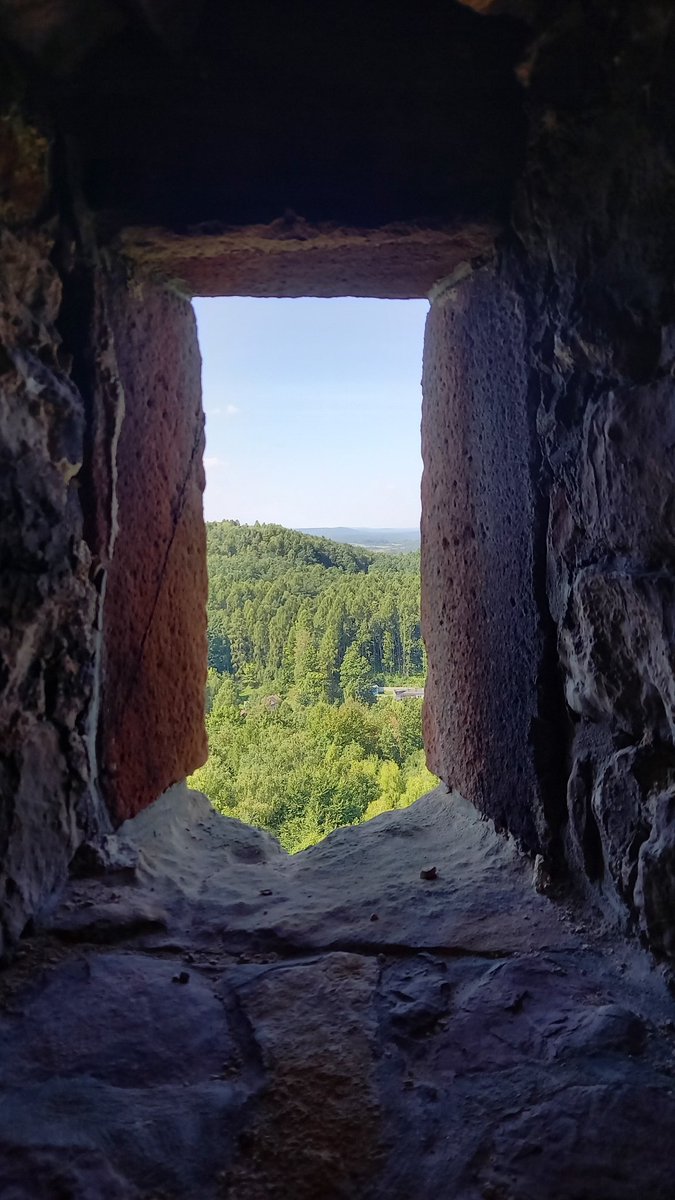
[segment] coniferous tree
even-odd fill
[[[364,702],[369,702],[373,700],[373,672],[367,658],[361,652],[355,643],[346,652],[340,670],[340,684],[343,695],[346,700],[358,700]]]

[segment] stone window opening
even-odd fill
[[[675,10],[671,0],[549,4],[535,0],[422,0],[416,5],[292,2],[12,0],[1,5],[0,186],[0,940],[0,1178],[14,1196],[347,1197],[627,1197],[672,1195],[672,978],[675,961],[674,336]],[[260,830],[222,819],[180,781],[204,758],[203,691],[206,586],[199,351],[192,296],[343,296],[431,297],[423,365],[422,616],[429,661],[425,736],[430,765],[448,789],[290,856]]]
[[[200,357],[194,313],[187,298],[148,282],[147,275],[159,250],[147,232],[138,246],[129,234],[124,250],[139,275],[136,284],[119,289],[114,280],[106,309],[125,406],[118,440],[115,486],[117,536],[104,599],[104,620],[109,633],[102,649],[103,682],[97,738],[99,783],[116,820],[130,816],[203,763],[207,752],[203,721],[204,611],[207,589],[202,512],[204,433],[200,380]],[[442,267],[461,271],[468,244],[451,229],[425,230],[401,227],[354,235],[312,228],[292,215],[255,237],[227,235],[218,240],[218,257],[210,235],[190,239],[180,269],[191,297],[361,298],[428,301]],[[143,540],[126,536],[133,528],[153,532]],[[164,685],[169,662],[172,690]],[[137,471],[143,446],[143,472]]]
[[[312,588],[304,603],[312,631],[297,626],[301,598],[283,597],[276,612],[253,624],[229,609],[220,634],[217,605],[211,604],[206,724],[209,735],[209,761],[189,778],[189,785],[205,792],[222,812],[274,830],[288,849],[300,849],[338,827],[411,802],[438,783],[425,768],[423,744],[412,747],[413,727],[419,721],[426,659],[420,632],[419,600],[410,613],[411,565],[400,576],[400,589],[386,566],[391,554],[419,550],[421,361],[428,302],[345,297],[195,299],[202,366],[202,390],[206,421],[205,520],[280,526],[324,537],[335,546],[345,543],[344,563]],[[392,737],[400,733],[389,754],[361,730],[363,764],[346,762],[339,772],[336,759],[344,757],[339,713],[344,702],[342,660],[350,645],[370,663],[370,687],[355,679],[361,701],[372,705],[371,723],[392,721]],[[259,744],[253,731],[245,757],[258,780],[252,796],[246,770],[237,772],[234,786],[226,773],[228,711],[223,695],[235,699],[246,728],[259,728]],[[282,753],[290,737],[303,761],[308,753],[316,795],[304,799],[305,815],[294,816],[293,792],[288,793],[289,816],[281,799],[299,761]],[[327,760],[307,721],[306,708],[329,702],[336,731]],[[271,759],[267,743],[278,734],[260,707],[276,712],[283,700],[287,734]],[[264,566],[287,575],[299,569],[293,555]],[[257,611],[266,611],[263,581],[251,578]],[[335,619],[341,623],[331,650],[327,624],[331,595]],[[214,550],[210,563],[226,573],[229,561]],[[263,799],[278,778],[276,803]],[[222,538],[236,539],[240,534],[223,526]],[[212,526],[209,536],[213,545],[220,532]],[[363,629],[354,624],[363,609]],[[261,553],[270,555],[262,534]],[[320,780],[329,771],[331,787]],[[398,714],[389,705],[406,705]]]

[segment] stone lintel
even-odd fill
[[[126,228],[119,237],[118,246],[124,256],[146,275],[173,282],[185,294],[207,296],[332,297],[361,296],[395,299],[426,297],[437,282],[453,273],[461,262],[490,256],[500,226],[491,222],[435,227],[406,223],[386,225],[379,228],[350,228],[327,223],[313,224],[291,213],[269,224],[243,227],[200,226],[179,234],[163,228]]]

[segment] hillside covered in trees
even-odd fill
[[[411,802],[437,783],[424,764],[420,700],[374,696],[375,684],[424,684],[425,660],[419,621],[419,552],[389,555],[296,532],[277,525],[244,526],[226,521],[207,525],[209,573],[207,719],[210,760],[190,780],[223,812],[269,830],[290,850],[303,849],[335,828]]]

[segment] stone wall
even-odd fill
[[[425,357],[424,621],[431,665],[426,720],[431,765],[532,853],[541,852],[554,879],[571,878],[664,954],[675,954],[675,691],[674,634],[675,110],[671,65],[675,56],[675,14],[667,0],[552,4],[530,0],[467,0],[467,8],[426,0],[415,15],[300,5],[292,21],[265,0],[229,16],[214,0],[196,6],[106,5],[86,19],[79,0],[0,6],[0,29],[13,45],[0,80],[0,219],[2,223],[0,608],[2,920],[12,939],[63,876],[75,847],[96,827],[136,812],[205,755],[201,717],[205,593],[198,349],[191,315],[176,283],[205,292],[310,293],[412,295],[434,285]]]
[[[429,657],[425,712],[425,740],[430,768],[495,820],[498,828],[511,830],[532,853],[548,848],[559,820],[545,810],[548,794],[542,790],[536,751],[536,729],[542,722],[542,699],[538,691],[545,642],[537,598],[537,535],[542,533],[535,470],[537,459],[529,400],[525,306],[516,288],[491,264],[447,283],[433,302],[426,329],[423,386],[422,450],[425,465],[422,486],[423,626]]]
[[[49,257],[55,250],[54,235],[26,224],[0,232],[0,952],[18,936],[64,876],[75,848],[95,822],[96,806],[90,790],[92,732],[90,717],[94,672],[94,627],[97,595],[89,577],[90,560],[77,493],[77,480],[84,458],[85,405],[72,379],[57,327],[62,297],[61,281]]]
[[[124,412],[117,437],[115,460],[115,545],[107,576],[103,614],[104,635],[99,743],[101,780],[105,796],[116,822],[133,815],[207,758],[204,710],[206,671],[206,538],[202,512],[204,432],[200,376],[201,363],[193,311],[188,301],[165,289],[126,281],[120,274],[106,281],[105,334],[112,344]]]
[[[673,954],[675,759],[675,535],[673,500],[675,495],[673,347],[675,232],[666,214],[675,210],[671,81],[673,17],[668,5],[625,5],[618,14],[597,16],[596,39],[588,39],[581,24],[561,29],[558,50],[542,47],[532,66],[532,164],[524,180],[514,221],[527,255],[527,287],[532,323],[531,361],[549,507],[546,553],[548,601],[556,626],[564,696],[573,722],[569,740],[567,857],[575,877],[590,880],[607,905],[637,925],[656,951]],[[559,67],[562,53],[576,55],[581,80],[574,89]]]
[[[469,278],[436,302],[430,321],[425,374],[425,615],[431,671],[427,724],[433,766],[528,846],[544,852],[554,873],[564,870],[661,953],[674,954],[672,907],[675,896],[675,514],[674,270],[675,236],[669,214],[675,211],[672,90],[668,83],[673,18],[665,6],[626,6],[610,15],[595,7],[584,17],[575,8],[539,43],[523,74],[530,92],[531,143],[527,168],[516,195],[512,233],[504,239],[485,303],[485,276]]]
[[[190,304],[165,287],[137,284],[122,267],[102,262],[85,213],[77,213],[54,141],[11,114],[0,121],[0,527],[0,957],[57,891],[80,844],[145,806],[202,762],[206,753],[203,713],[206,660],[206,569],[202,509],[204,432],[195,323]]]

